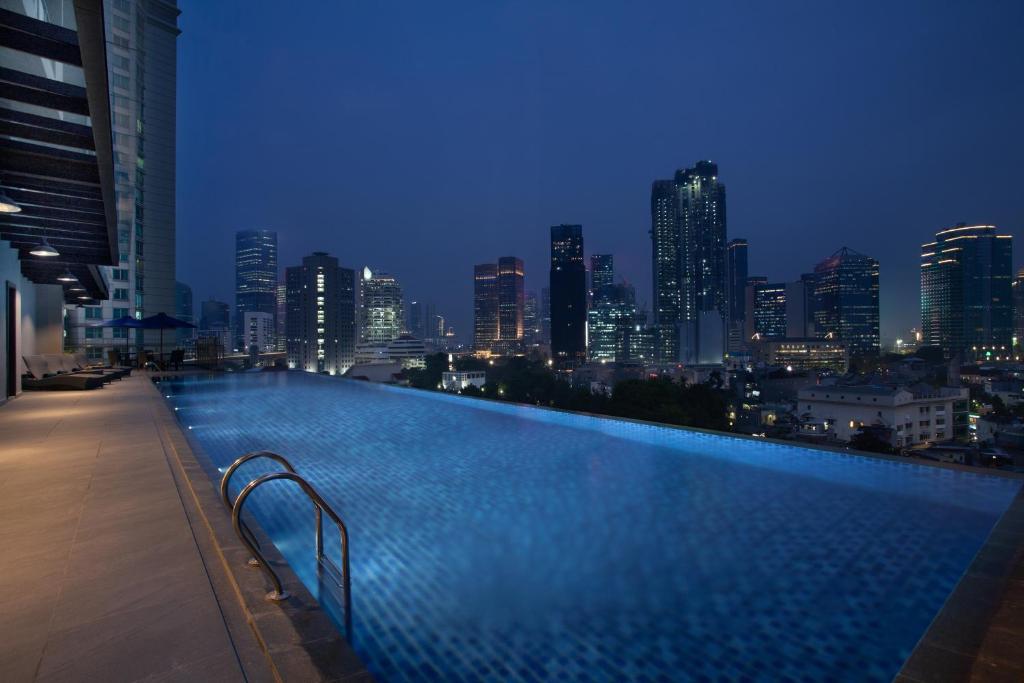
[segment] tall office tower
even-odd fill
[[[201,303],[198,336],[205,337],[213,337],[217,338],[225,352],[231,349],[231,334],[229,304],[211,299]]]
[[[551,341],[551,321],[550,290],[549,286],[541,289],[540,307],[539,312],[541,333],[540,334],[540,343],[550,345]]]
[[[791,339],[812,337],[810,332],[813,327],[810,323],[809,313],[810,309],[809,300],[814,291],[808,293],[806,280],[785,283],[785,316],[786,324],[785,337]]]
[[[679,324],[682,320],[682,278],[680,256],[680,236],[677,215],[677,202],[675,184],[670,180],[655,180],[652,186],[651,203],[652,272],[653,276],[653,320],[656,331],[656,358],[665,362],[679,359]]]
[[[745,291],[748,274],[748,243],[746,239],[732,239],[727,245],[726,260],[726,281],[727,291],[726,296],[728,304],[727,319],[727,350],[732,353],[740,351],[746,346],[743,336],[745,313]]]
[[[1016,277],[1012,280],[1012,295],[1014,310],[1014,344],[1015,348],[1019,348],[1024,342],[1024,268],[1018,270]]]
[[[851,354],[877,354],[880,349],[879,308],[879,264],[877,260],[844,247],[815,267],[815,304],[814,319],[816,331],[819,337],[835,339],[843,343]]]
[[[524,345],[531,346],[540,343],[541,331],[540,315],[538,298],[536,292],[525,292],[524,299],[523,315],[524,333]]]
[[[923,344],[939,346],[948,357],[978,347],[1011,349],[1013,332],[1012,271],[1012,236],[998,234],[996,226],[986,225],[969,226],[962,224],[937,232],[935,242],[922,245],[921,264],[921,305]]]
[[[278,352],[286,352],[286,328],[287,294],[287,287],[285,282],[282,281],[277,283],[276,288],[275,331],[275,347]]]
[[[757,293],[759,288],[767,285],[767,278],[763,276],[748,276],[746,281],[744,301],[744,318],[743,335],[744,343],[748,343],[753,340],[754,336],[757,332],[754,313],[757,300]]]
[[[522,351],[524,332],[524,269],[522,260],[515,257],[499,257],[497,267],[498,307],[498,351],[504,354],[518,353]]]
[[[563,225],[551,226],[550,310],[551,314],[551,347],[553,357],[561,360],[584,361],[586,357],[586,270],[584,261],[582,225]]]
[[[249,311],[245,313],[243,319],[243,325],[246,334],[244,350],[249,354],[255,367],[259,354],[276,351],[275,324],[274,316],[270,313]]]
[[[303,258],[302,265],[285,268],[286,292],[286,354],[289,367],[317,373],[341,374],[354,364],[355,346],[355,274],[353,270],[338,266],[338,259],[323,252],[316,252]]]
[[[104,0],[104,10],[113,143],[119,265],[103,269],[110,285],[110,299],[91,306],[68,308],[70,346],[84,349],[90,359],[106,358],[106,350],[124,348],[124,342],[114,338],[121,331],[90,327],[95,321],[129,315],[140,318],[163,312],[170,315],[175,309],[175,252],[176,66],[179,11],[174,0]],[[158,345],[159,331],[135,330],[133,336],[137,344]]]
[[[191,287],[184,283],[176,282],[175,287],[175,305],[174,316],[183,321],[195,324],[194,316],[193,295]],[[196,329],[191,328],[181,328],[176,331],[177,345],[184,348],[189,345],[189,342],[194,338]]]
[[[803,336],[810,338],[817,338],[821,336],[817,332],[815,318],[817,307],[816,293],[817,287],[817,277],[815,273],[805,273],[800,276],[800,283],[803,285],[805,325],[805,333]]]
[[[474,351],[490,351],[498,338],[499,320],[498,266],[494,264],[479,264],[474,266],[474,326],[473,347]]]
[[[362,343],[384,345],[400,336],[403,322],[403,304],[401,287],[394,276],[381,272],[374,272],[368,267],[364,267],[360,284],[360,325],[359,336]]]
[[[236,333],[236,345],[244,350],[243,321],[246,312],[264,312],[276,316],[278,272],[277,247],[277,233],[273,231],[259,230],[236,231],[236,304],[235,309]]]
[[[589,358],[594,361],[609,362],[626,362],[633,359],[638,355],[643,355],[643,350],[633,350],[633,341],[640,327],[638,320],[640,315],[636,303],[635,290],[630,284],[607,284],[596,290],[592,307],[588,312],[588,334]]]
[[[614,285],[614,264],[613,255],[609,254],[603,255],[595,255],[591,255],[591,292],[592,296],[596,296],[603,287]]]
[[[423,340],[425,336],[424,313],[425,308],[423,302],[419,301],[411,301],[407,307],[407,311],[406,332],[419,340]]]
[[[751,285],[753,292],[753,325],[754,333],[759,339],[778,338],[785,338],[787,334],[787,285],[783,283],[759,283]]]
[[[729,313],[727,293],[725,185],[718,180],[718,166],[710,161],[698,161],[693,168],[677,170],[673,181],[661,180],[653,183],[651,204],[656,325],[664,338],[659,344],[662,361],[709,359],[721,355],[724,349],[700,348],[701,342],[714,345],[724,342],[722,330]]]
[[[428,343],[435,344],[440,340],[443,335],[438,332],[438,317],[436,306],[429,302],[424,304],[423,315],[423,340]]]

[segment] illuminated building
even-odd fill
[[[246,340],[247,334],[244,324],[244,317],[246,312],[261,312],[276,316],[277,306],[278,263],[277,258],[277,232],[262,230],[250,230],[236,232],[236,284],[235,337],[238,348],[243,350],[247,348]]]
[[[879,265],[877,260],[844,247],[816,266],[814,273],[814,325],[817,337],[841,341],[851,354],[877,354],[880,349],[879,308]]]
[[[341,374],[354,364],[355,338],[355,274],[353,270],[339,267],[337,259],[322,251],[303,258],[302,266],[287,267],[285,276],[286,292],[286,351],[288,367],[318,373]]]
[[[1012,239],[1010,235],[999,235],[995,226],[959,224],[936,233],[935,241],[922,245],[921,260],[921,309],[923,344],[940,347],[948,358],[962,352],[974,355],[982,347],[997,354],[1011,354],[1014,323],[1012,272]]]
[[[364,267],[360,284],[360,305],[359,336],[362,343],[385,344],[401,336],[404,319],[402,293],[401,288],[395,277],[383,272],[374,272],[368,267]]]

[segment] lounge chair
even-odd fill
[[[97,364],[90,364],[84,353],[79,352],[69,356],[75,360],[77,370],[87,372],[100,372],[111,375],[116,379],[120,379],[131,375],[131,367],[119,367],[112,364],[105,366]]]
[[[118,378],[111,374],[105,373],[98,370],[87,370],[81,369],[72,357],[67,354],[42,354],[47,364],[50,374],[87,375],[96,376],[102,378],[104,382],[110,382]]]
[[[100,388],[105,383],[102,376],[87,374],[73,374],[67,373],[59,374],[50,371],[49,364],[43,356],[37,355],[35,356],[24,356],[23,360],[27,371],[22,377],[22,388],[26,390],[84,390]]]

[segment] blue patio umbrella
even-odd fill
[[[156,329],[160,330],[160,348],[161,366],[163,363],[163,330],[168,329],[191,328],[197,328],[194,324],[169,316],[162,312],[143,319],[140,321],[142,329]]]
[[[141,321],[131,316],[124,316],[95,324],[93,327],[110,328],[131,328],[135,329],[144,327]],[[127,334],[125,337],[125,349],[126,353],[125,358],[127,362],[129,341]]]

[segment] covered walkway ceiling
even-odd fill
[[[0,8],[0,184],[7,197],[21,208],[20,213],[0,213],[0,237],[18,250],[24,276],[37,283],[55,284],[59,275],[70,269],[86,291],[65,291],[67,303],[85,303],[108,298],[107,284],[96,266],[111,266],[119,264],[110,113],[102,0],[65,0],[75,11],[60,25]],[[56,257],[41,257],[28,253],[45,239],[61,254]]]

